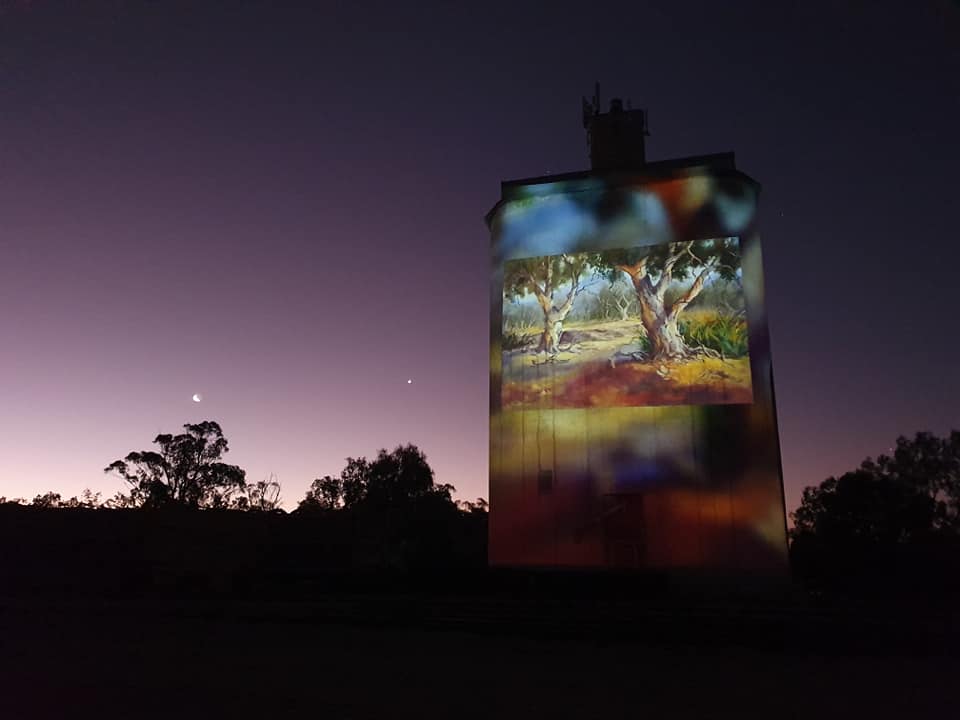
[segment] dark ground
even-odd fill
[[[63,601],[9,599],[0,604],[0,714],[4,719],[82,717],[113,718],[273,717],[560,718],[638,717],[705,718],[849,718],[950,717],[956,709],[954,685],[960,663],[944,651],[946,636],[928,632],[922,641],[913,630],[897,634],[868,619],[811,611],[792,616],[759,608],[639,609],[615,604],[574,607],[506,598],[472,598],[370,593],[334,596],[318,601],[244,602],[212,596],[154,598],[107,603],[94,599]]]
[[[925,596],[914,583],[884,581],[865,601],[828,601],[782,579],[764,578],[486,570],[483,527],[456,526],[466,544],[451,554],[412,555],[444,562],[401,571],[370,568],[385,539],[346,516],[330,519],[243,513],[158,513],[0,507],[0,720],[43,718],[204,718],[208,717],[427,718],[935,718],[955,716],[960,617],[954,595]]]

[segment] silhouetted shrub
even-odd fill
[[[960,492],[960,433],[955,431],[945,440],[926,433],[918,433],[913,439],[899,438],[894,455],[865,460],[858,469],[804,490],[801,504],[792,515],[795,527],[791,530],[791,560],[796,576],[809,587],[848,594],[871,595],[876,599],[935,594],[943,599],[960,590],[960,536],[957,515]]]

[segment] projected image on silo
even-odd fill
[[[490,560],[493,565],[535,567],[767,570],[782,572],[786,562],[786,539],[760,240],[756,222],[758,185],[729,166],[645,166],[643,173],[571,176],[560,180],[534,179],[503,184],[501,200],[488,216],[492,238],[490,378]]]
[[[739,240],[731,237],[510,260],[504,266],[502,349],[502,409],[557,408],[731,404],[753,402]]]

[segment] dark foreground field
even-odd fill
[[[486,599],[370,593],[305,602],[239,602],[220,597],[169,598],[107,604],[97,600],[47,601],[6,600],[0,606],[0,695],[3,719],[84,717],[163,718],[223,717],[412,718],[852,718],[949,717],[956,708],[954,684],[960,665],[934,641],[914,642],[903,633],[893,638],[879,625],[808,613],[799,619],[768,611],[699,608],[682,611],[613,609],[601,617],[551,602],[541,607],[504,597]]]
[[[384,535],[387,517],[283,515],[250,513],[47,510],[14,506],[0,509],[0,720],[39,718],[509,718],[937,718],[954,716],[958,609],[953,595],[924,595],[916,583],[886,581],[856,602],[815,596],[784,577],[764,578],[488,570],[485,561],[485,537],[471,523],[430,527],[441,547],[409,534]]]

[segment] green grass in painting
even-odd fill
[[[679,330],[686,344],[691,347],[702,346],[720,353],[724,356],[732,358],[746,356],[748,352],[748,344],[747,325],[745,319],[729,315],[714,315],[686,318],[681,318],[678,324]]]

